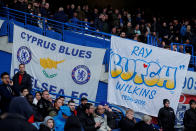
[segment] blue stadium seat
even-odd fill
[[[42,28],[37,27],[32,25],[27,24],[26,27],[28,29],[34,32],[42,35],[43,33],[43,32]]]
[[[62,35],[59,33],[49,30],[46,31],[46,36],[57,40],[62,40]]]
[[[19,21],[14,21],[13,20],[14,24],[19,26],[24,27],[24,23],[18,22]]]
[[[4,21],[0,29],[0,36],[4,36],[8,35],[8,21]]]

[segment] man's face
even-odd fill
[[[127,118],[131,120],[133,119],[134,115],[134,113],[130,111],[129,111],[126,115]]]
[[[24,73],[25,69],[25,66],[24,65],[20,65],[19,67],[19,71],[22,73]]]
[[[127,37],[126,36],[126,35],[123,31],[121,34],[122,39],[123,38]]]
[[[191,103],[191,108],[194,109],[196,109],[196,104],[194,102],[192,105]]]
[[[170,106],[170,102],[166,102],[165,105],[165,107],[169,107]]]
[[[37,100],[40,100],[41,99],[41,95],[38,93],[36,93],[36,96],[35,96]]]
[[[81,100],[81,104],[84,105],[88,102],[87,100],[83,100],[82,102]]]
[[[105,110],[103,106],[101,105],[100,104],[97,108],[97,112],[102,115],[103,113],[104,115]]]
[[[54,126],[54,124],[53,120],[49,120],[47,121],[47,125],[51,130]]]
[[[49,100],[50,98],[49,94],[46,90],[45,93],[44,91],[42,96],[45,100]]]
[[[9,75],[4,75],[1,79],[1,80],[4,84],[8,85],[10,81]]]
[[[64,104],[65,98],[60,98],[60,99],[62,102],[62,104]]]
[[[25,96],[30,93],[29,92],[27,89],[24,89],[22,93],[22,96]]]
[[[60,108],[62,105],[63,104],[61,100],[59,98],[55,104],[56,104],[56,107]]]
[[[31,95],[29,95],[27,99],[30,103],[33,103],[33,96]]]
[[[46,9],[49,9],[49,3],[46,3],[45,6]]]
[[[69,103],[68,105],[71,111],[74,111],[75,109],[75,103]]]

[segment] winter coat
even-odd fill
[[[71,117],[70,115],[66,122],[65,126],[64,127],[64,131],[82,131],[82,126],[80,121],[77,115],[77,113],[76,115],[73,111]]]
[[[57,116],[54,117],[55,125],[56,125],[55,130],[58,131],[63,131],[64,129],[65,124],[66,126],[66,121],[67,121],[63,116],[63,114],[69,117],[70,115],[71,117],[71,112],[69,107],[67,106],[61,106]]]
[[[36,127],[33,126],[33,125],[28,122],[27,122],[26,118],[18,114],[6,114],[6,116],[1,120],[0,121],[0,130],[3,131],[37,131]]]
[[[13,98],[10,104],[9,109],[9,113],[11,113],[18,114],[22,116],[27,120],[33,115],[33,110],[31,106],[28,102],[24,97],[17,97]]]
[[[104,116],[97,114],[94,119],[96,123],[99,122],[97,123],[102,123],[100,128],[96,130],[99,131],[107,131],[112,129],[108,126],[107,119],[107,115],[106,114],[102,115]]]
[[[21,90],[21,89],[26,88],[29,90],[29,93],[32,89],[32,83],[31,76],[25,72],[23,75],[21,84],[19,84],[19,72],[15,74],[13,78],[13,83],[16,89],[18,89],[19,93]]]
[[[11,86],[3,84],[1,85],[0,86],[0,108],[2,112],[3,113],[8,111],[10,103],[12,99],[13,97],[14,99],[14,94],[20,95],[19,94],[19,93],[15,87],[13,86]],[[9,86],[12,91],[11,93],[8,88],[6,87]]]
[[[170,107],[164,107],[160,109],[158,115],[158,123],[161,128],[163,128],[164,131],[170,131],[170,130],[172,131],[174,129],[175,121],[175,117],[174,110]]]
[[[55,129],[54,128],[50,129],[47,125],[48,120],[52,120],[51,119],[54,121],[53,117],[49,116],[45,117],[44,121],[41,125],[40,123],[40,127],[39,131],[55,131]],[[54,126],[55,128],[55,124],[54,122]]]
[[[38,101],[37,105],[38,109],[38,111],[43,118],[44,118],[49,115],[49,112],[54,108],[52,103],[49,101],[42,98]]]
[[[79,118],[83,128],[84,128],[85,131],[95,131],[99,128],[95,128],[95,123],[96,125],[94,118],[92,114],[90,115],[89,115],[85,113],[81,113],[79,116]]]
[[[134,120],[131,120],[126,117],[125,117],[121,119],[119,123],[119,128],[120,126],[121,131],[132,131],[134,128],[135,124]]]
[[[154,127],[151,125],[146,124],[144,121],[142,121],[138,122],[135,126],[135,127],[134,131],[156,131]]]
[[[196,109],[189,109],[185,112],[184,116],[183,121],[185,128],[186,131],[196,131]]]

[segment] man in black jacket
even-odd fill
[[[168,99],[164,99],[163,101],[164,107],[159,110],[158,117],[158,123],[160,127],[163,131],[174,131],[175,129],[174,130],[175,120],[175,115],[174,111],[170,106],[169,108],[170,103]]]
[[[68,117],[68,118],[64,127],[64,131],[82,131],[82,129],[80,121],[77,115],[77,111],[75,109],[75,102],[72,100],[71,99],[68,103],[68,108],[69,106],[72,115]]]
[[[124,117],[120,120],[119,125],[120,129],[122,130],[120,131],[129,131],[130,129],[130,131],[134,130],[135,124],[136,124],[136,120],[134,118],[134,111],[132,109],[128,109],[126,112],[126,117]]]
[[[77,107],[76,111],[77,110],[78,115],[81,115],[79,114],[84,113],[84,107],[85,105],[88,101],[88,99],[84,97],[82,97],[80,101],[82,103]]]
[[[82,127],[83,127],[85,131],[95,131],[100,128],[101,124],[102,123],[95,123],[95,121],[93,116],[94,110],[94,106],[90,103],[86,103],[84,108],[85,112],[80,114],[79,118],[81,123],[82,123]]]
[[[10,80],[9,75],[7,72],[5,72],[1,74],[1,81],[3,82],[0,86],[0,108],[1,112],[0,113],[3,113],[8,111],[9,106],[10,102],[14,96],[19,96],[19,93],[13,85],[13,82]]]
[[[189,109],[185,112],[183,122],[185,127],[185,131],[196,131],[196,101],[194,100],[190,100],[189,105],[190,103],[190,109]]]
[[[32,82],[31,77],[30,75],[26,73],[25,69],[25,65],[24,64],[20,64],[19,67],[19,72],[14,75],[13,80],[14,86],[19,90],[17,91],[21,91],[22,88],[27,88],[29,91],[30,92],[32,88]]]
[[[46,90],[44,90],[42,94],[42,98],[38,101],[37,108],[38,106],[38,111],[41,115],[43,119],[44,118],[49,115],[49,112],[54,108],[52,103],[49,101],[50,97],[49,92]]]

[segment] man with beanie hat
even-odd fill
[[[174,130],[175,120],[175,115],[174,110],[170,107],[170,103],[168,99],[164,99],[163,102],[164,107],[163,107],[159,110],[158,117],[158,123],[162,131],[174,131],[175,129]]]
[[[184,115],[183,121],[185,129],[185,131],[196,131],[196,101],[195,100],[191,100],[189,101],[190,107],[190,109],[186,110],[185,114]]]

